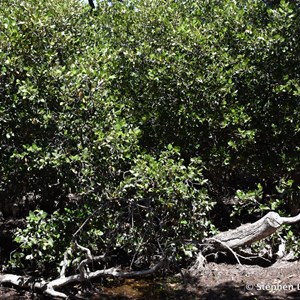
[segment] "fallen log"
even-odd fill
[[[273,234],[283,225],[296,223],[300,221],[300,214],[294,217],[281,217],[277,212],[270,212],[256,222],[242,225],[235,229],[219,233],[212,237],[206,239],[200,252],[198,253],[196,261],[189,270],[189,275],[195,276],[202,272],[206,262],[205,256],[221,251],[233,254],[237,262],[240,264],[239,255],[232,249],[237,249],[244,246],[248,246],[255,242],[263,239]]]
[[[282,225],[287,224],[291,224],[300,221],[300,214],[294,217],[280,217],[278,213],[274,212],[270,212],[254,223],[250,223],[242,225],[234,230],[229,230],[225,232],[222,232],[205,241],[213,245],[219,244],[217,247],[222,247],[222,243],[223,244],[232,249],[240,247],[249,245],[255,242],[263,239],[271,235],[279,229]]]

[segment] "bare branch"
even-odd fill
[[[212,237],[222,242],[232,249],[251,244],[273,234],[275,232],[284,224],[291,224],[300,221],[300,214],[295,217],[280,217],[278,213],[274,212],[270,212],[254,223],[245,224],[233,230],[229,230],[225,232],[222,232]],[[205,241],[209,242],[214,240],[213,239],[209,238]]]
[[[238,263],[238,264],[242,266],[242,264],[241,264],[239,259],[236,253],[225,243],[217,239],[213,238],[211,238],[211,240],[216,241],[218,243],[219,243],[230,251],[234,256]]]
[[[282,224],[291,224],[296,223],[300,221],[300,214],[296,215],[298,216],[290,217],[282,217],[281,216]]]
[[[60,277],[65,277],[66,270],[68,262],[67,260],[68,258],[68,252],[70,249],[71,248],[67,248],[64,253],[64,258],[62,262],[61,261],[62,268],[61,266]]]
[[[14,274],[6,274],[4,275],[0,275],[0,283],[9,283],[21,288],[25,289],[29,288],[33,290],[44,290],[44,293],[53,297],[67,298],[69,297],[65,294],[56,290],[56,289],[66,285],[78,282],[82,282],[82,274],[77,274],[65,277],[60,277],[51,281],[46,281],[42,279],[36,283],[33,279],[33,277],[13,275]],[[99,277],[105,277],[109,276],[123,278],[131,278],[144,276],[152,274],[158,271],[164,265],[165,261],[163,260],[157,264],[153,267],[147,270],[140,271],[126,272],[122,272],[117,268],[112,268],[94,271],[95,272],[85,273],[85,280],[90,280]],[[98,256],[94,258],[100,259],[103,256]]]

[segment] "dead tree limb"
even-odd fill
[[[53,297],[68,298],[68,296],[64,293],[57,291],[57,289],[72,283],[82,282],[82,274],[77,274],[65,277],[60,277],[51,281],[47,281],[41,278],[39,281],[34,281],[32,277],[26,276],[21,276],[10,274],[4,274],[0,276],[0,284],[9,283],[15,286],[23,289],[38,290],[43,290],[45,294]],[[106,277],[131,278],[144,276],[152,274],[156,272],[164,265],[165,261],[163,260],[150,269],[141,271],[123,272],[116,268],[111,268],[107,269],[99,270],[85,274],[85,279],[91,280],[98,277]]]
[[[212,242],[213,244],[215,239],[225,244],[232,249],[251,244],[254,242],[261,240],[269,236],[278,230],[282,225],[287,224],[291,224],[300,221],[300,214],[294,217],[280,217],[278,213],[274,212],[270,212],[254,223],[245,224],[233,230],[229,230],[225,232],[221,232],[210,239],[208,237],[207,242]]]
[[[255,242],[263,239],[271,235],[277,231],[282,225],[287,224],[292,224],[300,221],[300,214],[294,217],[281,217],[278,213],[274,212],[269,212],[263,217],[257,221],[253,223],[245,224],[235,229],[219,233],[212,237],[208,238],[204,241],[202,250],[199,254],[195,264],[190,268],[191,274],[196,274],[200,272],[204,268],[203,259],[203,255],[207,255],[215,253],[219,251],[231,252],[237,259],[238,255],[233,249],[236,249],[240,247],[250,245]],[[196,263],[200,260],[203,263],[201,264]]]

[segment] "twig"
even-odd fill
[[[210,240],[214,241],[220,244],[226,248],[233,254],[239,265],[243,266],[240,261],[236,253],[234,253],[236,252],[232,250],[231,247],[230,247],[225,243],[219,240],[214,238],[210,238]]]

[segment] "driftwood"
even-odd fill
[[[189,275],[195,276],[202,272],[206,262],[205,256],[222,251],[232,253],[236,260],[240,265],[240,258],[248,259],[250,257],[245,257],[234,251],[237,249],[244,246],[250,245],[255,242],[263,239],[273,234],[284,224],[292,224],[300,221],[300,214],[294,217],[281,217],[277,212],[270,212],[254,223],[245,224],[235,229],[219,233],[212,237],[206,239],[201,250],[198,254],[196,261],[189,270]],[[277,257],[282,259],[285,246],[283,242],[279,247],[279,251],[277,253]],[[257,255],[252,258],[257,259]]]
[[[263,239],[277,231],[282,225],[287,224],[291,224],[300,221],[300,214],[294,217],[280,217],[278,213],[274,212],[269,212],[269,213],[254,223],[245,224],[235,229],[220,233],[216,235],[212,238],[209,238],[205,241],[213,245],[219,244],[220,247],[224,246],[233,249],[244,246],[249,245],[255,242]],[[211,247],[211,245],[208,246]]]
[[[42,279],[35,279],[29,276],[22,276],[11,274],[6,274],[0,275],[0,283],[8,283],[23,289],[29,289],[33,291],[44,291],[44,295],[45,294],[52,297],[57,297],[66,299],[69,297],[66,294],[58,291],[56,289],[67,285],[69,284],[81,282],[94,279],[100,277],[106,277],[129,278],[133,278],[145,276],[152,274],[156,272],[164,265],[165,261],[163,260],[157,264],[153,267],[147,270],[139,271],[126,272],[122,272],[117,268],[112,268],[94,271],[95,272],[88,272],[84,271],[85,275],[81,273],[64,277],[66,276],[60,276],[59,278],[49,281]],[[87,263],[85,261],[83,264]]]

